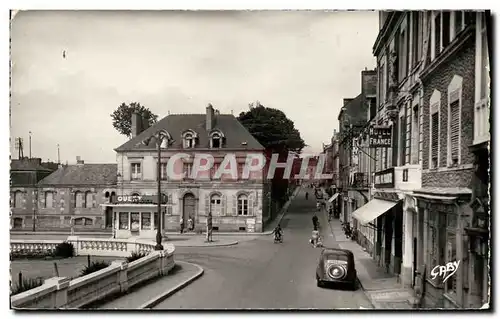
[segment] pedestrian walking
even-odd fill
[[[190,216],[188,220],[188,231],[193,231],[194,227],[194,222],[191,216]]]
[[[317,228],[318,224],[318,216],[317,218],[316,214],[312,217],[313,227],[316,228]]]
[[[207,218],[207,223],[206,240],[208,242],[212,242],[212,214],[213,213],[209,212]]]
[[[183,234],[184,228],[184,220],[182,216],[181,215],[180,222],[180,234]]]

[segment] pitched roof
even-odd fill
[[[173,139],[173,144],[168,148],[178,149],[182,149],[182,133],[188,130],[192,130],[198,135],[198,139],[195,148],[202,149],[209,149],[209,132],[205,129],[206,121],[206,114],[173,114],[165,117],[154,125],[114,150],[120,152],[134,150],[150,150],[156,148],[156,142],[154,138],[150,139],[155,133],[161,130],[167,131]],[[227,149],[256,150],[263,150],[264,148],[236,118],[230,114],[216,114],[214,123],[213,130],[219,130],[225,136],[223,147]],[[246,145],[241,144],[246,142]]]
[[[76,165],[64,165],[38,183],[40,185],[112,185],[117,183],[117,164],[78,164]]]
[[[24,158],[22,159],[15,159],[11,160],[11,164],[10,169],[12,171],[45,171],[49,172],[54,171],[50,169],[41,165],[41,159],[35,158],[30,159],[28,158]]]

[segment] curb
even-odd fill
[[[171,296],[177,292],[190,284],[203,275],[204,269],[200,266],[196,264],[182,261],[176,261],[176,263],[183,263],[192,265],[198,268],[198,272],[191,277],[185,281],[179,284],[173,288],[161,294],[141,305],[138,309],[144,309],[151,308],[155,306],[159,303]]]
[[[219,244],[215,244],[197,245],[175,245],[176,249],[178,246],[179,248],[183,247],[194,248],[205,248],[218,247],[233,246],[238,244],[238,241],[232,241],[228,243]]]

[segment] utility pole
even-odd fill
[[[60,164],[60,148],[59,144],[57,144],[57,148],[58,158],[58,164]]]
[[[31,144],[32,146],[31,141],[32,133],[33,132],[29,131],[29,157],[31,160],[32,156],[32,149]]]

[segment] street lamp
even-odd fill
[[[162,205],[161,186],[161,147],[163,140],[168,141],[168,137],[167,133],[163,131],[159,131],[155,136],[157,144],[158,157],[157,168],[157,205],[158,221],[156,239],[156,243],[155,250],[163,250],[161,228],[162,224],[161,203]]]

